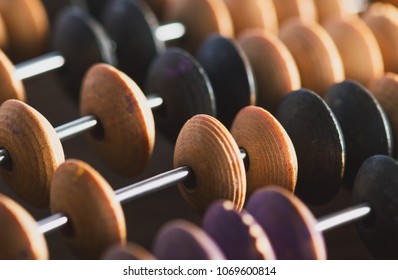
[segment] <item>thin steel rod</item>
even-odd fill
[[[90,115],[83,117],[60,126],[56,127],[55,130],[60,140],[60,141],[64,141],[68,139],[72,138],[95,127],[98,123],[98,121],[95,116],[91,115]]]
[[[361,219],[365,217],[371,213],[371,207],[367,204],[359,204],[361,205],[354,206],[336,213],[324,217],[318,220],[318,222],[316,225],[316,229],[321,232],[325,232],[341,226]]]
[[[136,199],[154,192],[171,186],[182,182],[188,178],[192,173],[191,169],[185,166],[158,175],[148,179],[131,185],[115,191],[115,196],[116,200],[123,204],[134,199]],[[69,221],[66,215],[62,213],[58,213],[42,220],[38,221],[39,231],[44,234],[49,233],[65,225]]]
[[[185,25],[184,25],[180,23],[170,23],[158,27],[155,32],[155,35],[158,40],[164,42],[173,40],[178,39],[182,37],[186,34],[186,30]]]
[[[68,220],[67,216],[62,213],[58,213],[46,218],[39,221],[38,222],[38,228],[39,232],[43,234],[48,233],[63,226],[67,224]]]
[[[57,52],[52,52],[47,54],[46,54],[30,60],[20,63],[15,66],[15,77],[20,80],[28,79],[33,77],[53,70],[58,69],[65,65],[65,59],[61,53]]]
[[[145,180],[120,189],[115,192],[116,198],[120,203],[125,203],[131,200],[136,199],[154,192],[164,189],[168,187],[182,182],[186,180],[192,173],[191,168],[184,166],[155,176]]]

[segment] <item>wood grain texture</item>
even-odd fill
[[[256,105],[260,106],[272,112],[274,112],[281,101],[288,93],[301,87],[300,75],[294,59],[287,47],[275,36],[269,32],[261,31],[247,31],[239,37],[239,43],[246,54],[252,66],[257,88],[257,101]]]
[[[256,220],[247,211],[243,210],[239,212],[235,209],[233,203],[229,201],[218,201],[211,205],[206,212],[203,221],[203,228],[217,244],[223,252],[228,260],[271,260],[276,258],[271,244],[266,234]]]
[[[370,91],[380,104],[386,114],[388,118],[390,123],[393,136],[392,140],[394,141],[393,148],[393,154],[396,159],[398,155],[398,91],[398,75],[394,73],[387,73],[383,76],[376,80],[370,85],[369,89]]]
[[[95,64],[87,73],[83,83],[81,95],[81,115],[95,115],[102,125],[103,130],[100,136],[92,133],[88,135],[88,139],[98,155],[102,159],[113,169],[119,173],[126,176],[135,176],[141,173],[145,168],[153,150],[155,135],[155,127],[152,112],[148,105],[145,97],[140,88],[126,75],[111,66],[103,64]]]
[[[317,21],[318,17],[316,8],[315,4],[313,0],[286,0],[282,1],[278,0],[273,0],[274,5],[276,9],[279,25],[281,26],[288,20],[292,18],[300,18],[301,20],[312,21]]]
[[[155,258],[153,255],[140,245],[132,243],[128,243],[124,245],[113,245],[111,246],[107,249],[102,257],[102,259],[107,260],[154,260]]]
[[[357,16],[347,16],[343,17],[332,18],[323,23],[326,30],[332,38],[340,54],[343,64],[346,78],[355,80],[365,85],[369,85],[371,81],[382,76],[384,72],[384,65],[382,55],[376,39],[369,27]]]
[[[42,53],[45,47],[49,29],[49,25],[47,15],[43,5],[40,0],[0,0],[0,13],[4,20],[8,35],[9,41],[9,51],[14,60],[18,61],[34,57]]]
[[[247,191],[249,195],[259,188],[269,185],[279,185],[294,193],[296,185],[298,170],[297,159],[295,149],[290,138],[278,120],[265,110],[259,107],[250,106],[241,110],[236,117],[231,128],[231,133],[235,139],[239,147],[245,150],[249,159],[249,168],[246,175],[247,179]]]
[[[14,100],[8,100],[1,105],[0,110],[0,147],[6,148],[12,160],[2,165],[1,172],[4,179],[13,190],[26,201],[36,207],[47,207],[49,203],[50,184],[53,174],[57,168],[64,160],[64,155],[61,143],[54,129],[48,121],[38,112],[28,105],[20,101]]]
[[[390,72],[398,72],[398,25],[398,8],[390,4],[386,3],[372,3],[365,12],[362,17],[365,22],[373,32],[376,38],[380,48],[384,61],[385,71]]]
[[[14,66],[10,60],[3,51],[0,50],[0,83],[2,86],[0,97],[0,104],[9,99],[17,99],[22,101],[26,101],[26,95],[24,86],[22,82],[16,78],[14,74],[15,70]]]
[[[222,0],[193,0],[189,1],[183,0],[169,0],[164,11],[164,20],[172,22],[180,22],[185,25],[187,32],[183,39],[178,41],[178,45],[192,53],[195,53],[200,44],[210,35],[214,33],[218,33],[227,37],[232,37],[234,33],[232,20],[226,6]]]
[[[297,20],[291,20],[281,27],[280,37],[292,54],[295,60],[299,70],[303,87],[313,90],[322,96],[331,85],[344,79],[344,68],[338,51],[336,46],[331,38],[328,34],[321,26],[314,22],[311,23]]]
[[[270,31],[274,33],[278,33],[278,21],[276,12],[275,7],[272,0],[249,0],[244,1],[238,0],[223,0],[226,5],[232,18],[234,27],[235,35],[238,36],[239,34],[247,29],[257,28]]]
[[[174,160],[174,167],[188,166],[192,169],[194,176],[194,183],[189,185],[185,184],[179,184],[180,191],[185,200],[202,214],[212,202],[218,199],[224,199],[232,201],[239,211],[243,206],[246,194],[246,177],[244,164],[238,147],[232,136],[224,126],[219,121],[212,117],[205,115],[197,115],[189,120],[182,129],[175,145]]]
[[[0,240],[1,246],[0,255],[0,259],[5,260],[11,260],[48,259],[48,251],[46,242],[43,234],[39,233],[36,222],[30,214],[21,206],[11,199],[1,194],[0,195]]]
[[[308,208],[296,197],[284,189],[276,186],[262,189],[255,193],[249,200],[247,205],[247,209],[259,223],[267,234],[273,246],[277,259],[297,260],[320,259],[326,259],[326,249],[322,234],[315,229],[316,220]]]
[[[159,231],[154,241],[153,248],[153,253],[159,260],[222,260],[226,258],[217,244],[200,228],[191,222],[180,220],[170,222],[162,227]]]
[[[87,164],[81,161],[75,160],[68,160],[59,167],[54,175],[51,186],[51,209],[52,213],[64,213],[69,219],[67,228],[63,231],[66,241],[77,257],[85,259],[95,259],[100,258],[106,249],[112,245],[116,244],[123,245],[126,241],[126,229],[123,211],[120,204],[116,199],[113,191],[111,187],[101,175]]]

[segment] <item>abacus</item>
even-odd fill
[[[2,177],[0,187],[0,258],[11,259],[305,259],[396,259],[396,216],[398,203],[396,190],[397,120],[395,91],[398,87],[396,45],[398,8],[392,4],[370,3],[357,9],[355,16],[344,0],[289,0],[281,7],[281,1],[197,0],[139,1],[134,0],[78,1],[0,0],[0,79],[4,88],[0,98],[0,166]]]

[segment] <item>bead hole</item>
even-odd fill
[[[60,230],[63,235],[68,238],[74,238],[75,236],[75,229],[72,221],[69,216],[67,216],[68,222]]]
[[[376,219],[374,211],[372,210],[367,217],[364,218],[361,222],[362,225],[364,229],[369,230],[373,229],[374,228],[376,223]]]
[[[100,119],[99,118],[95,118],[97,119],[97,123],[94,128],[91,129],[90,132],[91,135],[95,140],[100,141],[104,140],[105,136],[105,130],[103,125]]]
[[[196,183],[196,177],[192,169],[190,171],[190,175],[188,177],[184,182],[183,185],[186,191],[189,192],[194,192],[197,186]]]

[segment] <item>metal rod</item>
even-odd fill
[[[58,69],[65,65],[65,59],[61,53],[57,52],[52,52],[47,54],[46,54],[30,60],[20,63],[15,66],[15,75],[17,79],[22,80],[30,78],[53,70]]]
[[[155,32],[155,35],[158,40],[164,42],[173,40],[178,39],[182,37],[186,34],[186,30],[185,26],[181,23],[170,23],[158,27]]]
[[[371,213],[371,207],[367,204],[361,204],[341,211],[319,219],[315,229],[321,232],[325,232],[330,230],[341,226],[345,224],[359,220],[367,216]]]
[[[192,174],[192,170],[188,167],[184,166],[158,175],[153,177],[118,190],[115,192],[116,198],[120,203],[124,203],[129,201],[133,199],[136,199],[149,194],[176,184],[181,183],[187,179]]]
[[[68,139],[72,138],[95,127],[98,123],[98,121],[95,116],[91,115],[90,115],[83,117],[60,126],[56,127],[55,130],[60,140],[60,141],[64,141]]]
[[[115,199],[121,203],[125,203],[134,199],[136,199],[154,192],[171,186],[182,182],[188,178],[192,174],[192,170],[188,167],[184,166],[158,175],[148,179],[131,185],[118,190],[115,193]],[[38,221],[39,231],[44,234],[49,233],[66,225],[68,221],[68,217],[63,213],[58,213],[42,220]]]
[[[62,213],[58,213],[53,215],[42,220],[38,221],[38,228],[39,232],[43,234],[48,233],[63,226],[67,224],[68,220],[67,216]]]

